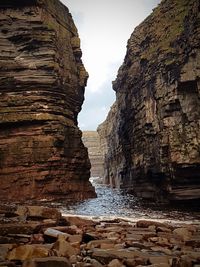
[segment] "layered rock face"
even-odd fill
[[[106,177],[111,183],[119,187],[126,188],[134,192],[141,197],[149,199],[156,199],[161,201],[188,200],[200,198],[200,131],[199,127],[200,111],[200,38],[199,15],[200,5],[198,0],[164,0],[143,23],[136,28],[128,42],[127,51],[124,62],[119,70],[117,78],[113,85],[116,94],[115,113],[111,115],[113,123],[108,120],[100,126],[100,130],[107,124],[109,128],[106,138],[108,150],[105,157],[105,165],[107,166]]]
[[[84,96],[84,89],[88,75],[81,61],[80,41],[78,37],[77,30],[68,9],[57,0],[37,1],[38,0],[18,1],[14,0],[6,1],[2,0],[0,4],[0,126],[0,198],[10,200],[39,199],[76,198],[80,199],[96,195],[89,181],[90,166],[87,151],[81,140],[81,133],[77,126],[77,115],[80,111]]]
[[[84,144],[88,149],[89,158],[91,163],[91,177],[98,177],[102,178],[103,176],[103,154],[104,156],[102,149],[101,151],[100,142],[100,138],[97,132],[95,131],[84,131],[83,134],[82,139]]]
[[[117,112],[116,103],[114,103],[111,108],[108,114],[106,119],[103,123],[98,126],[97,130],[100,140],[100,150],[102,151],[104,159],[103,160],[103,181],[105,184],[109,184],[113,187],[120,187],[120,184],[118,184],[118,179],[115,179],[112,174],[113,173],[111,169],[111,160],[109,156],[111,149],[109,146],[111,144],[113,137],[115,138],[113,126],[118,122],[115,121],[116,119],[115,113]],[[119,169],[120,162],[115,162],[117,163]]]

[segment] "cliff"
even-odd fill
[[[116,111],[117,113],[116,103],[114,103],[111,108],[108,114],[106,119],[103,123],[98,126],[97,131],[99,136],[100,142],[100,150],[102,151],[103,157],[103,181],[105,184],[109,184],[113,187],[121,187],[118,183],[118,179],[115,179],[112,174],[113,172],[111,168],[115,166],[111,164],[111,158],[109,158],[109,154],[112,148],[108,146],[114,141],[114,143],[117,139],[117,136],[113,128],[113,126],[117,124],[116,117]],[[113,164],[117,164],[118,168],[119,168],[120,163],[121,162],[117,161]]]
[[[91,163],[91,177],[98,177],[102,178],[103,176],[103,153],[100,147],[100,138],[97,132],[95,131],[83,131],[83,133],[82,140],[84,144],[88,149],[89,158]]]
[[[12,0],[2,0],[0,4],[0,126],[0,199],[13,200],[38,199],[56,199],[60,198],[71,199],[79,199],[94,196],[94,190],[89,181],[90,166],[87,151],[81,140],[81,132],[77,126],[77,116],[80,110],[84,97],[84,89],[88,76],[82,63],[79,37],[71,15],[66,7],[57,0],[30,0],[26,1]]]
[[[100,128],[100,132],[105,127],[106,136],[101,134],[101,139],[106,140],[108,150],[105,156],[106,178],[110,183],[122,188],[125,188],[143,198],[157,200],[162,202],[180,200],[196,200],[200,198],[200,137],[199,133],[200,103],[200,17],[200,5],[198,0],[164,0],[146,20],[135,29],[128,42],[126,55],[123,63],[118,72],[117,78],[113,83],[113,88],[116,92],[115,112],[110,121],[110,115]]]

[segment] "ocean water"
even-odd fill
[[[97,198],[89,199],[82,201],[74,203],[52,203],[56,206],[65,214],[71,214],[88,216],[95,217],[120,217],[132,219],[146,219],[167,220],[200,222],[200,212],[197,210],[191,210],[189,206],[187,209],[172,207],[165,207],[157,205],[150,205],[146,206],[138,199],[132,195],[126,194],[121,190],[117,189],[113,189],[106,185],[96,183],[93,181],[97,195]]]

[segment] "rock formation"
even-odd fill
[[[81,199],[95,195],[93,188],[89,182],[90,165],[87,152],[81,140],[81,132],[77,126],[77,115],[80,111],[84,96],[84,89],[88,75],[82,63],[81,58],[80,42],[75,25],[67,8],[57,0],[29,0],[25,1],[17,0],[1,0],[0,5],[0,126],[0,198],[9,200],[75,198]]]
[[[111,111],[106,121],[98,128],[102,139],[107,142],[108,151],[105,156],[106,178],[111,183],[119,187],[126,188],[143,198],[163,201],[194,200],[200,198],[200,131],[199,127],[200,107],[200,39],[199,15],[200,5],[198,0],[164,0],[146,20],[135,29],[128,42],[126,55],[123,64],[119,70],[117,78],[113,83],[113,88],[116,92],[115,112]]]
[[[63,216],[56,209],[44,207],[32,206],[27,206],[5,207],[1,206],[0,211],[1,215],[0,220],[0,266],[9,267],[87,267],[137,267],[135,266],[168,267],[172,266],[181,267],[190,266],[199,267],[200,255],[199,251],[200,241],[200,226],[198,222],[191,224],[180,222],[178,223],[173,221],[169,223],[145,220],[139,220],[135,221],[121,218],[97,218],[92,220],[86,217],[68,216]]]
[[[82,139],[84,144],[88,149],[89,158],[91,163],[91,177],[98,177],[102,178],[103,176],[104,171],[103,170],[103,153],[100,147],[100,139],[98,133],[95,131],[84,131],[83,134]]]

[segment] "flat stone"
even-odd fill
[[[72,225],[76,225],[77,227],[81,227],[91,225],[95,225],[95,222],[91,220],[83,218],[76,216],[64,216],[64,217],[67,221],[68,222]]]
[[[69,267],[73,266],[71,264],[66,258],[62,257],[50,257],[46,258],[36,258],[30,261],[24,261],[22,267]]]
[[[18,260],[22,261],[35,258],[43,257],[47,257],[49,253],[50,249],[51,248],[46,245],[22,245],[15,248],[8,252],[7,259],[11,261],[12,260]]]
[[[69,235],[60,231],[56,230],[52,228],[49,228],[44,231],[44,235],[57,238],[59,236],[63,236],[67,238]]]
[[[87,244],[86,248],[89,249],[101,247],[103,244],[111,244],[115,243],[111,240],[107,239],[103,239],[99,240],[93,240],[88,243]]]
[[[16,267],[15,263],[8,261],[2,261],[4,262],[0,262],[0,266],[3,267]]]
[[[35,233],[38,229],[39,231],[40,223],[34,222],[29,222],[28,224],[26,223],[21,223],[1,224],[0,227],[0,235],[3,236],[10,234],[27,234],[29,235]]]
[[[93,249],[92,251],[92,255],[93,257],[98,259],[98,258],[102,259],[101,258],[108,260],[109,259],[111,260],[116,258],[119,259],[125,259],[123,258],[130,259],[136,257],[149,258],[150,255],[148,253],[142,252],[137,250],[131,251],[127,249],[121,249],[117,250],[113,249],[109,249],[105,250],[101,249]]]
[[[51,208],[39,206],[18,206],[16,213],[17,214],[20,216],[35,217],[43,219],[55,219],[57,220],[61,218],[61,212],[60,212],[56,209],[55,208]]]
[[[168,240],[167,238],[161,237],[151,237],[153,238],[149,238],[149,241],[153,242],[161,246],[166,246],[170,247],[171,245]]]
[[[171,226],[167,224],[158,222],[157,221],[143,220],[138,220],[140,221],[136,222],[136,226],[139,227],[143,228],[147,228],[152,225],[157,226],[155,227],[160,227],[171,228]]]
[[[172,255],[172,253],[170,249],[159,246],[158,246],[151,247],[151,250],[154,251],[161,252],[167,255]]]
[[[108,267],[120,267],[124,266],[121,261],[117,260],[119,259],[116,259],[112,260],[110,263],[109,261]]]
[[[82,235],[68,235],[67,240],[71,243],[75,243],[76,242],[80,243],[82,240]]]
[[[191,236],[191,232],[189,232],[187,228],[178,228],[173,231],[173,232],[175,235],[176,236],[181,240],[183,241],[187,241],[190,240],[192,235]]]
[[[168,257],[164,256],[152,256],[150,257],[149,258],[149,262],[152,264],[159,264],[164,263],[165,264],[169,264],[169,262]]]
[[[13,245],[9,244],[0,244],[0,261],[2,261],[6,260],[7,255],[9,250],[11,250],[13,247]]]
[[[65,236],[61,235],[63,236],[59,236],[58,240],[54,244],[52,249],[57,252],[57,255],[61,257],[66,257],[70,258],[71,256],[76,255],[80,252],[79,251],[78,249],[73,247],[70,243],[66,241]]]

